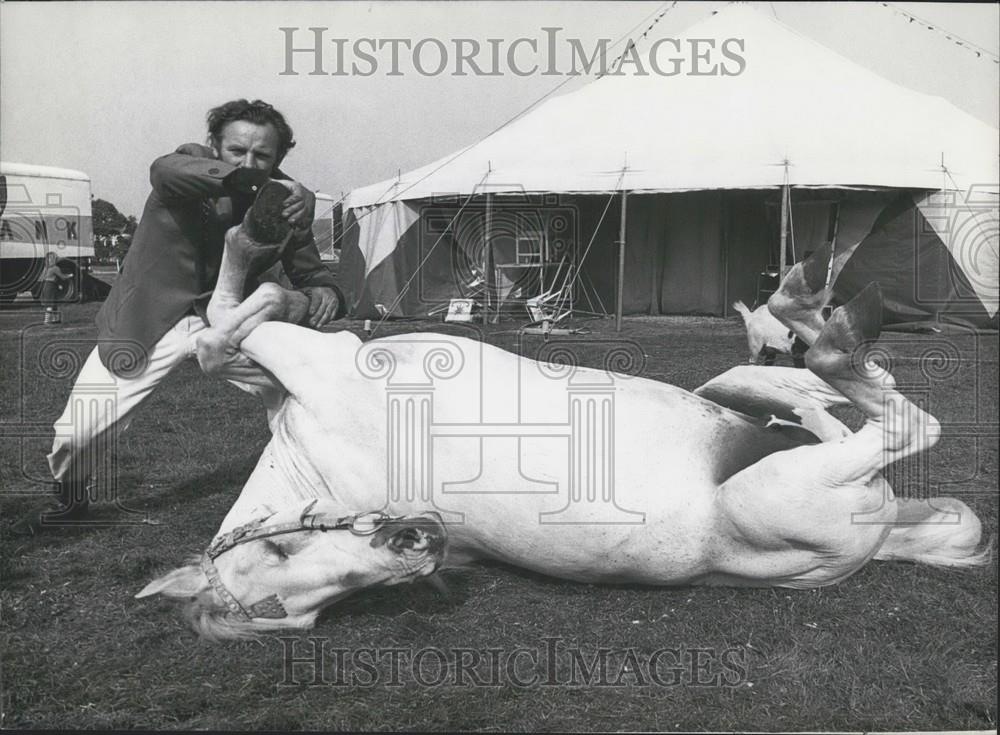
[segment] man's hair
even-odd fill
[[[259,125],[273,124],[278,136],[278,162],[295,146],[293,132],[281,113],[269,104],[261,100],[249,101],[245,99],[238,99],[223,104],[210,110],[207,115],[208,132],[212,140],[217,144],[221,141],[223,129],[231,122],[244,121]]]

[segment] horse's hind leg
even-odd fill
[[[862,432],[882,437],[878,445],[885,450],[884,464],[930,448],[937,442],[940,432],[938,422],[895,390],[895,381],[887,371],[867,359],[881,328],[881,294],[877,284],[870,284],[849,303],[835,310],[829,321],[823,322],[822,311],[831,297],[825,282],[831,250],[826,244],[790,270],[768,303],[771,313],[810,347],[805,354],[805,363],[809,369],[845,396],[867,416],[868,422]]]
[[[897,516],[888,536],[874,558],[880,560],[906,560],[944,566],[977,566],[989,561],[992,551],[992,543],[978,551],[981,535],[981,523],[973,511],[963,502],[955,498],[938,497],[926,499],[897,498],[893,502],[897,509]]]
[[[873,282],[847,304],[835,310],[805,355],[807,368],[851,400],[867,417],[866,425],[861,431],[878,437],[883,454],[879,469],[886,464],[933,447],[940,437],[940,425],[934,417],[921,409],[896,390],[894,379],[886,370],[869,359],[870,351],[881,330],[881,292]]]
[[[793,331],[807,345],[812,345],[824,326],[822,311],[832,296],[831,290],[826,286],[827,271],[832,253],[832,246],[827,242],[811,254],[808,258],[792,267],[782,280],[777,290],[768,300],[768,308],[771,314]]]
[[[939,422],[896,390],[894,379],[886,370],[868,358],[881,329],[881,295],[877,284],[871,284],[846,305],[836,309],[815,337],[805,356],[807,368],[852,401],[865,414],[867,421],[860,431],[833,444],[825,455],[839,458],[839,470],[848,482],[871,482],[873,487],[883,486],[886,506],[894,512],[891,519],[859,518],[859,523],[889,523],[893,528],[877,558],[903,558],[934,564],[969,565],[981,563],[984,557],[974,551],[980,540],[980,524],[974,513],[960,501],[947,498],[933,498],[925,500],[895,500],[888,486],[875,475],[889,463],[931,449],[941,437]],[[774,314],[781,320],[787,307],[794,321],[815,306],[807,301],[802,309],[786,304]]]
[[[898,392],[889,373],[866,359],[880,328],[880,293],[874,284],[835,312],[817,334],[805,358],[809,369],[852,401],[868,418],[861,431],[817,444],[773,453],[725,481],[717,494],[720,513],[719,556],[715,563],[721,580],[809,587],[840,581],[872,558],[903,559],[941,565],[968,566],[982,563],[986,556],[976,550],[980,537],[980,523],[971,510],[957,500],[936,499],[923,508],[915,501],[897,501],[879,471],[888,463],[934,446],[940,433],[937,421]]]

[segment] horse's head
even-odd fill
[[[361,588],[407,582],[432,574],[442,562],[448,536],[437,514],[393,518],[377,512],[345,516],[335,511],[331,502],[313,501],[239,527],[216,538],[200,560],[171,572],[147,585],[136,597],[158,594],[187,599],[186,614],[197,633],[213,639],[239,637],[281,628],[309,628],[324,607]]]

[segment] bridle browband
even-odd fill
[[[247,623],[254,618],[280,619],[287,617],[287,612],[276,595],[271,595],[245,608],[222,583],[214,560],[221,555],[239,545],[266,538],[304,531],[316,531],[320,532],[346,530],[357,536],[367,536],[375,534],[388,523],[404,519],[406,516],[390,516],[381,511],[372,511],[341,517],[310,513],[318,500],[313,500],[303,510],[298,521],[280,524],[265,525],[268,517],[253,520],[215,538],[202,555],[201,568],[213,589],[223,601],[232,616]]]

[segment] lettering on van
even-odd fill
[[[51,220],[54,230],[64,232],[66,240],[79,240],[78,227],[77,221],[63,217],[59,217]],[[11,220],[5,219],[0,222],[0,241],[24,241],[24,232],[15,232],[11,225]],[[49,221],[45,219],[30,220],[34,233],[34,241],[39,242],[49,242]],[[19,229],[28,223],[24,222]]]

